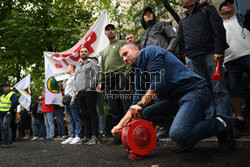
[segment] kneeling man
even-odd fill
[[[201,77],[191,71],[171,53],[166,50],[156,46],[150,46],[140,51],[136,45],[132,43],[127,43],[120,48],[120,55],[127,64],[135,67],[135,93],[133,103],[127,113],[111,131],[114,136],[119,129],[123,128],[124,124],[130,120],[133,114],[140,112],[142,117],[143,118],[154,123],[161,122],[170,115],[166,103],[158,103],[159,107],[151,107],[151,110],[148,109],[156,97],[161,102],[165,100],[173,99],[177,100],[178,110],[170,129],[168,136],[180,146],[174,152],[183,152],[188,150],[194,146],[198,142],[203,139],[214,136],[218,136],[219,148],[223,151],[227,151],[235,146],[235,141],[233,137],[232,127],[229,120],[220,116],[215,117],[211,119],[205,119],[205,112],[210,103],[212,97],[205,80]],[[145,77],[146,73],[150,77]],[[147,85],[145,82],[149,82],[148,87]],[[152,105],[155,105],[159,102],[156,102]],[[159,113],[158,109],[163,112]]]

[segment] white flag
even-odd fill
[[[52,71],[51,70],[50,66],[48,64],[47,71],[44,73],[46,74],[45,79],[46,80],[45,85],[45,104],[53,104],[62,105],[62,95],[60,89],[59,83],[58,82],[54,77],[54,75]]]
[[[21,95],[19,99],[19,103],[28,111],[30,110],[31,99],[30,90],[30,74],[28,75],[23,79],[17,83],[14,87],[21,93]]]
[[[65,51],[59,53],[51,52],[44,52],[45,71],[47,71],[48,64],[54,74],[57,81],[63,80],[69,78],[69,76],[66,72],[67,67],[69,64],[73,64],[77,65],[78,61],[80,57],[79,52],[81,47],[83,46],[87,47],[90,53],[89,57],[91,57],[95,56],[109,45],[109,41],[105,34],[105,27],[108,23],[108,17],[107,12],[105,9],[81,40],[71,48]]]

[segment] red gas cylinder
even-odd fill
[[[129,155],[129,159],[141,159],[146,155],[152,152],[155,148],[157,138],[155,129],[152,123],[145,120],[134,118],[132,118],[132,120],[124,126],[124,127],[121,131],[121,135],[122,143],[126,149],[127,152],[132,153]]]

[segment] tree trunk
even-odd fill
[[[168,0],[164,0],[164,4],[163,2],[165,8],[167,9],[176,21],[179,25],[180,19],[179,15],[175,12],[169,3]]]

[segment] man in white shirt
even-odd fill
[[[242,113],[241,106],[241,97],[243,92],[241,88],[242,88],[242,76],[244,72],[250,77],[250,33],[247,29],[243,29],[238,23],[234,11],[234,5],[228,2],[221,2],[219,9],[220,14],[223,16],[224,22],[224,26],[226,30],[226,36],[227,42],[230,47],[225,51],[225,55],[224,64],[229,75],[229,89],[231,97],[231,101],[234,109],[236,119],[235,120],[235,128],[241,128],[245,125]]]

